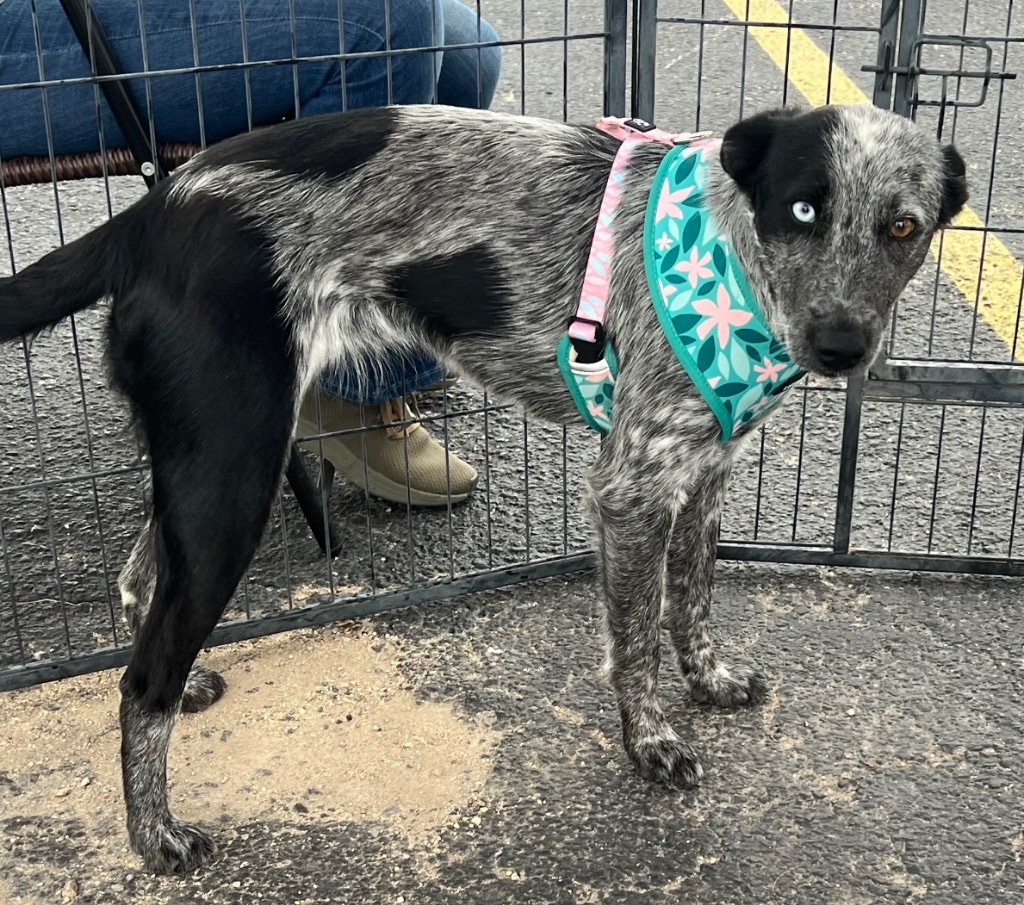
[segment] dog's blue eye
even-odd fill
[[[813,223],[816,218],[816,212],[814,207],[809,203],[805,201],[797,201],[792,205],[791,210],[794,216],[799,222],[807,224]]]

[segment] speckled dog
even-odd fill
[[[120,685],[123,773],[131,844],[152,870],[188,870],[205,862],[215,849],[210,836],[170,813],[165,786],[166,753],[177,712],[209,705],[224,689],[216,673],[189,671],[255,552],[283,473],[300,398],[325,366],[361,367],[382,348],[425,348],[479,384],[541,419],[573,424],[579,416],[556,365],[555,349],[578,302],[593,230],[618,141],[591,128],[439,107],[384,108],[299,121],[225,142],[209,150],[110,222],[0,283],[0,341],[36,332],[109,295],[114,297],[108,330],[113,377],[132,403],[152,456],[153,512],[120,585],[136,631],[134,653]],[[707,628],[724,483],[752,422],[723,447],[715,418],[682,369],[657,323],[645,277],[641,240],[649,187],[666,147],[650,144],[635,151],[619,212],[606,327],[620,360],[613,426],[588,477],[607,617],[610,677],[618,700],[626,750],[642,776],[678,785],[695,784],[702,774],[697,755],[665,719],[657,693],[660,626],[666,625],[693,696],[726,707],[756,703],[766,691],[757,671],[718,663]],[[878,351],[895,301],[925,257],[931,237],[959,211],[967,197],[963,160],[905,119],[866,106],[763,113],[731,127],[711,165],[710,199],[770,324],[802,369],[829,376],[862,372]]]

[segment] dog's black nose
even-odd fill
[[[812,328],[811,344],[823,367],[827,370],[835,372],[845,371],[862,363],[867,353],[867,339],[863,330],[855,324],[847,322],[839,322],[820,325]]]

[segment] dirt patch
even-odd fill
[[[398,670],[400,651],[393,643],[356,627],[298,632],[220,648],[200,657],[203,663],[223,673],[230,687],[224,699],[205,713],[180,717],[171,748],[168,773],[172,806],[181,817],[208,825],[285,817],[293,821],[328,819],[387,824],[416,848],[430,843],[453,814],[474,799],[486,780],[497,735],[484,721],[467,722],[449,704],[418,701],[410,681]],[[39,817],[82,828],[96,842],[97,854],[108,865],[136,871],[142,866],[127,849],[119,776],[118,671],[110,671],[0,696],[0,818],[11,832]],[[8,873],[2,862],[13,855],[0,849],[0,876]]]

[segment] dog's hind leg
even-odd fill
[[[151,608],[138,635],[131,660],[121,682],[122,766],[129,835],[133,847],[151,869],[163,872],[189,870],[204,863],[215,850],[206,833],[177,819],[167,806],[166,759],[171,732],[195,657],[232,595],[259,542],[281,474],[291,426],[291,403],[266,418],[253,417],[249,430],[228,436],[207,436],[194,448],[181,450],[182,455],[154,455],[154,550],[158,576]],[[250,385],[246,389],[257,395],[265,388]]]
[[[658,699],[657,684],[660,661],[660,616],[665,555],[673,518],[674,492],[657,477],[665,472],[654,462],[643,459],[635,444],[617,440],[614,430],[604,443],[597,461],[588,474],[589,500],[598,536],[598,557],[606,611],[608,643],[608,671],[619,705],[625,748],[643,777],[681,787],[697,784],[703,772],[693,748],[677,734],[664,716]]]
[[[710,633],[709,617],[713,593],[716,550],[729,467],[724,463],[697,475],[677,516],[672,530],[666,565],[664,620],[679,658],[683,675],[695,700],[726,707],[761,703],[768,689],[763,675],[748,667],[729,668],[717,662]]]
[[[256,289],[238,297],[191,305],[170,315],[159,301],[113,325],[115,376],[131,398],[147,439],[153,474],[151,551],[157,574],[149,611],[138,632],[129,664],[121,680],[122,770],[130,843],[149,868],[160,872],[187,871],[207,862],[215,847],[205,832],[176,818],[167,805],[166,760],[171,733],[195,658],[229,601],[257,548],[282,476],[294,423],[297,395],[295,362],[289,347],[286,324],[268,317],[258,319]]]
[[[137,639],[150,607],[155,590],[157,573],[154,551],[155,527],[154,521],[150,518],[138,538],[126,564],[120,573],[118,581],[124,615],[133,637]],[[181,698],[181,711],[190,713],[199,712],[206,709],[221,698],[227,689],[226,682],[218,672],[197,663],[190,672]]]
[[[133,638],[137,638],[149,610],[156,584],[156,567],[153,550],[155,526],[152,518],[147,518],[147,523],[139,535],[126,563],[119,576],[118,583],[124,617],[128,625]]]

